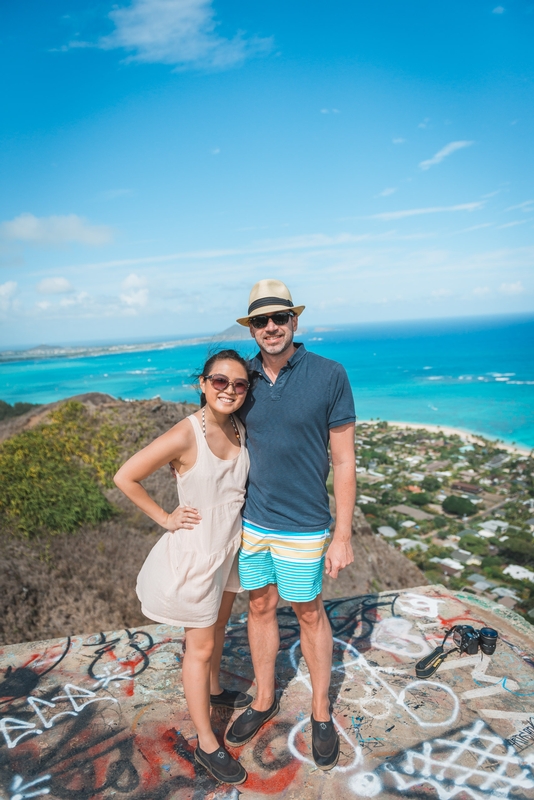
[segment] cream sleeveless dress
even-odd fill
[[[249,456],[245,444],[245,431],[240,421],[234,416],[240,435],[241,448],[237,457],[231,460],[220,459],[210,449],[197,418],[192,414],[189,419],[196,437],[197,457],[194,466],[182,475],[175,473],[180,504],[197,508],[203,520],[191,530],[182,529],[164,534],[152,549],[142,567],[137,580],[137,594],[141,602],[143,612],[149,619],[176,626],[207,628],[216,622],[223,591],[241,592],[238,574],[237,555],[241,540],[242,524],[241,511],[244,503],[246,482],[249,468]]]

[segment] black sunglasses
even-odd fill
[[[234,381],[230,381],[225,375],[219,374],[214,374],[210,375],[204,376],[206,380],[210,380],[213,388],[217,391],[224,391],[229,385],[233,386],[236,395],[241,395],[246,393],[249,388],[250,384],[248,380],[239,378]]]
[[[278,312],[268,315],[261,315],[249,318],[249,321],[253,328],[258,329],[265,328],[268,324],[269,319],[272,319],[275,325],[279,326],[286,325],[290,318],[294,316],[294,314],[287,312]]]

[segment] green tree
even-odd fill
[[[416,506],[423,506],[428,504],[432,498],[425,492],[420,493],[411,493],[409,496],[409,502]]]
[[[432,475],[427,475],[423,480],[421,486],[426,491],[432,492],[437,491],[440,487],[440,481],[436,477]]]
[[[476,555],[485,556],[488,552],[488,545],[483,539],[471,534],[467,534],[461,538],[461,547]]]
[[[477,508],[470,500],[454,495],[450,495],[442,502],[442,507],[445,512],[459,516],[470,516],[477,512]]]
[[[504,557],[517,563],[523,566],[529,566],[534,564],[534,543],[525,540],[518,537],[513,537],[505,541],[500,549],[501,553]]]
[[[394,490],[385,490],[381,496],[381,503],[384,505],[393,505],[401,503],[404,499],[404,495]]]

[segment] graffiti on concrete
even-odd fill
[[[529,723],[516,734],[508,738],[507,742],[517,750],[521,750],[527,747],[534,742],[534,716],[530,718]]]
[[[333,799],[353,797],[467,799],[534,798],[534,676],[532,671],[534,639],[488,609],[479,609],[439,587],[328,601],[326,605],[335,640],[331,690],[334,720],[341,739],[339,764],[327,775],[316,769],[311,754],[310,710],[311,682],[300,648],[298,623],[290,608],[278,610],[282,646],[277,663],[277,688],[281,698],[281,711],[249,744],[235,750],[250,775],[240,788],[220,786],[194,762],[195,732],[185,703],[181,681],[183,631],[163,625],[151,625],[141,630],[122,630],[58,641],[13,646],[0,651],[0,797],[5,800],[45,797],[72,800],[99,800],[119,794],[132,800],[246,800],[289,797]],[[495,654],[452,658],[428,681],[415,679],[414,663],[441,642],[444,629],[457,622],[496,627],[503,634]],[[245,618],[230,623],[222,663],[224,685],[245,691],[253,681]],[[212,709],[212,722],[221,741],[234,716],[230,710]]]
[[[112,678],[106,678],[108,683],[112,680],[120,680],[126,677],[134,677],[142,673],[150,665],[148,653],[155,645],[151,634],[144,631],[130,631],[126,629],[123,634],[109,638],[103,633],[94,636],[84,643],[84,647],[93,649],[94,657],[89,666],[87,671],[90,676],[98,680],[105,679],[104,675],[95,674],[95,667],[102,666],[100,662],[105,663],[106,659],[110,659],[111,664],[121,661],[122,665],[119,676]],[[111,674],[109,671],[110,665],[106,664],[103,668],[107,675]],[[120,670],[114,669],[112,674],[116,674]],[[119,654],[118,650],[122,650],[123,656]]]
[[[30,659],[26,665],[14,668],[10,665],[6,669],[4,678],[0,683],[0,699],[0,707],[4,704],[30,693],[36,688],[41,678],[58,666],[68,653],[71,645],[71,638],[67,637],[66,641],[59,655],[55,654],[56,647],[51,647],[49,652],[42,657],[35,655]]]
[[[372,797],[389,789],[413,797],[414,788],[423,788],[425,784],[433,788],[439,800],[446,800],[463,795],[477,800],[485,798],[517,796],[526,797],[525,792],[534,788],[534,780],[530,769],[515,752],[514,748],[510,747],[498,736],[489,731],[481,720],[477,720],[470,729],[454,731],[446,738],[436,738],[422,743],[419,747],[407,750],[372,773],[355,774],[349,783],[355,794],[362,797]]]

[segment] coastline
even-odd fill
[[[460,438],[468,443],[473,443],[482,444],[486,440],[495,443],[499,442],[499,448],[511,453],[516,453],[525,456],[530,456],[534,449],[519,445],[514,445],[506,443],[499,439],[474,433],[463,429],[445,425],[441,425],[422,423],[413,423],[389,420],[379,420],[387,422],[388,425],[403,429],[425,429],[432,433],[442,433],[446,435],[458,435]],[[363,423],[376,423],[378,420],[358,420],[357,425]]]

